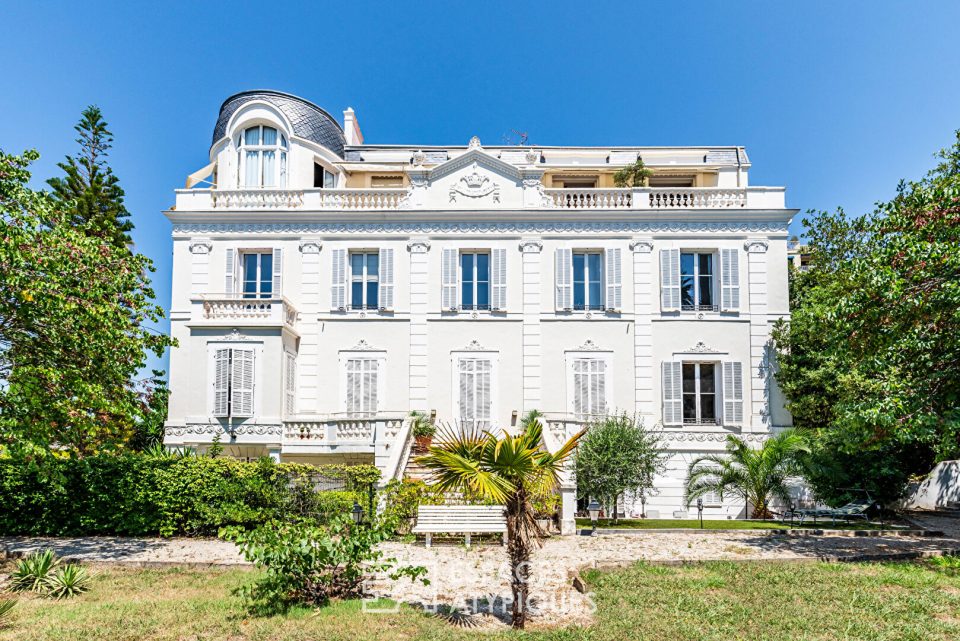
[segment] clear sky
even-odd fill
[[[960,124],[960,5],[959,1],[653,2],[495,2],[347,1],[335,2],[57,2],[0,0],[0,59],[5,67],[0,95],[0,147],[11,153],[35,147],[43,156],[34,168],[37,185],[57,171],[54,163],[75,149],[73,126],[86,104],[99,104],[116,137],[112,160],[134,217],[136,247],[156,261],[155,290],[164,307],[170,302],[170,225],[162,215],[187,175],[205,164],[218,107],[227,96],[250,88],[273,88],[303,96],[338,116],[347,105],[355,108],[368,143],[465,144],[473,134],[488,144],[501,144],[512,129],[529,132],[533,145],[745,145],[752,162],[751,184],[787,186],[787,205],[801,210],[842,208],[858,213],[891,196],[899,179],[920,177],[933,163],[931,153],[949,143]]]

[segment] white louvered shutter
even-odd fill
[[[591,364],[592,368],[591,394],[592,400],[591,413],[598,417],[607,414],[606,399],[606,362],[600,359],[594,359]]]
[[[234,291],[235,265],[235,259],[236,250],[233,248],[227,248],[225,252],[226,257],[225,262],[225,292],[231,295]]]
[[[332,262],[331,275],[332,280],[331,287],[331,309],[335,311],[342,311],[346,309],[347,271],[347,251],[345,248],[333,249],[331,253]]]
[[[663,425],[682,425],[683,420],[682,413],[682,363],[678,361],[663,361],[662,367],[663,415]]]
[[[446,311],[457,309],[458,267],[457,263],[458,251],[455,249],[446,248],[442,250],[442,265],[441,273],[442,281],[441,302],[442,310]]]
[[[723,372],[723,401],[724,413],[723,420],[725,425],[739,425],[743,423],[743,394],[742,363],[733,361],[727,361],[722,364]]]
[[[294,354],[286,353],[285,392],[285,411],[288,416],[294,415],[296,411],[296,360]]]
[[[662,249],[660,253],[661,302],[662,311],[678,311],[680,307],[680,249]]]
[[[273,297],[278,298],[282,296],[282,249],[278,248],[273,248],[272,273],[272,291]]]
[[[622,273],[621,248],[613,248],[605,250],[606,267],[605,271],[606,285],[606,293],[605,308],[609,310],[616,310],[618,311],[622,309]]]
[[[507,260],[505,248],[495,248],[491,250],[491,288],[492,292],[491,301],[491,308],[494,310],[505,310],[507,306],[506,293],[507,283],[506,264]]]
[[[459,412],[461,421],[465,423],[471,423],[475,419],[474,410],[475,405],[474,400],[474,361],[471,359],[461,359],[458,361],[459,379]]]
[[[213,384],[214,390],[213,415],[216,417],[227,417],[229,413],[229,393],[230,371],[230,349],[224,348],[222,349],[216,349],[214,353],[214,379]]]
[[[363,412],[370,414],[376,413],[378,406],[378,383],[377,379],[378,371],[378,361],[374,359],[365,359],[364,363],[363,382]]]
[[[230,415],[238,417],[252,417],[254,412],[254,353],[252,349],[235,349],[233,351],[231,378],[232,406]]]
[[[349,415],[358,412],[358,400],[360,397],[360,387],[361,383],[359,370],[360,362],[358,359],[349,359],[346,364],[346,370],[344,396],[344,409]]]
[[[737,311],[740,307],[740,285],[739,262],[739,250],[735,248],[721,250],[721,309],[725,311]]]
[[[488,424],[491,419],[491,383],[492,368],[490,360],[481,360],[476,362],[477,369],[476,410],[476,418]]]
[[[571,310],[573,306],[572,275],[572,250],[568,248],[558,248],[555,253],[556,310],[560,311]]]
[[[381,248],[379,251],[379,308],[386,310],[394,310],[394,248]]]

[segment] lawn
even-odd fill
[[[284,616],[249,618],[231,589],[250,581],[254,574],[250,570],[100,569],[89,594],[61,602],[30,596],[18,603],[11,627],[0,632],[1,640],[197,640],[201,639],[262,640],[482,639],[605,640],[635,639],[655,641],[748,639],[766,641],[811,640],[934,641],[960,638],[960,564],[953,558],[947,562],[864,564],[714,563],[677,567],[638,565],[611,573],[594,572],[587,576],[599,607],[593,627],[535,631],[523,636],[505,630],[497,633],[465,629],[407,607],[395,614],[364,614],[358,602],[340,602],[315,613],[301,609]]]
[[[700,529],[701,525],[699,519],[620,519],[615,525],[611,520],[599,519],[597,528],[638,529]],[[791,529],[791,525],[776,521],[726,520],[712,520],[704,519],[703,524],[703,529],[714,530],[731,529],[740,530],[782,530]],[[820,520],[815,524],[809,520],[803,525],[803,529],[843,529],[866,530],[881,530],[881,525],[859,521],[849,523],[838,522],[836,526],[831,526],[829,521]],[[592,527],[590,520],[585,518],[577,518],[576,523],[578,528],[588,528]],[[888,522],[883,529],[894,529]],[[795,524],[794,529],[801,527]]]

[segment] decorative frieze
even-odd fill
[[[418,240],[413,240],[408,243],[407,247],[410,253],[420,254],[424,254],[428,252],[430,248],[430,242],[424,239],[416,239]]]
[[[203,238],[205,239],[192,239],[189,245],[189,249],[192,254],[209,254],[212,249],[212,243],[209,239]]]
[[[642,253],[651,253],[653,250],[654,244],[652,240],[648,239],[630,241],[629,247],[633,252]]]
[[[765,253],[768,249],[769,245],[768,241],[761,239],[749,239],[744,244],[745,250],[750,253]]]

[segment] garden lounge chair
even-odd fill
[[[875,504],[870,497],[866,497],[852,501],[838,508],[828,508],[794,509],[790,510],[791,516],[799,517],[799,525],[802,526],[806,518],[812,518],[815,525],[818,518],[830,518],[834,526],[838,519],[846,521],[850,521],[856,519],[861,519],[865,522],[868,520],[867,511]]]

